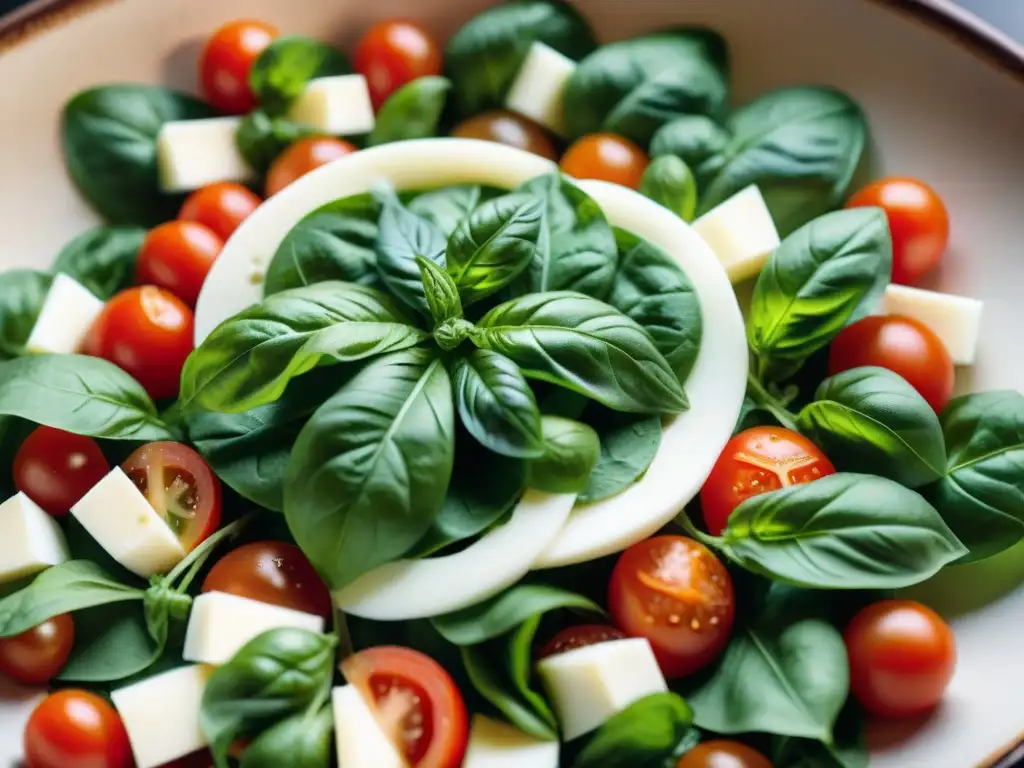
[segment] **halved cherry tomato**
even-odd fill
[[[342,139],[319,137],[308,137],[294,142],[277,157],[271,165],[266,178],[266,197],[271,197],[295,181],[313,170],[358,150],[356,146]]]
[[[199,74],[203,98],[217,109],[230,114],[243,114],[255,108],[257,100],[249,85],[249,75],[253,64],[262,52],[279,34],[277,28],[263,21],[249,20],[237,20],[224,25],[214,32],[207,42],[199,59]]]
[[[257,195],[245,186],[231,182],[220,182],[203,187],[190,194],[186,199],[178,215],[179,220],[198,222],[213,231],[221,240],[226,241],[240,224],[260,205],[261,201]]]
[[[15,680],[27,684],[42,684],[48,682],[59,673],[66,663],[72,649],[74,638],[74,624],[70,614],[60,614],[49,619],[19,635],[0,639],[0,671]]]
[[[181,372],[186,359],[194,347],[194,319],[192,310],[173,294],[155,286],[148,285],[128,289],[117,294],[109,300],[91,327],[84,346],[86,353],[113,362],[135,378],[154,400],[178,395]]]
[[[675,768],[773,768],[772,764],[764,755],[750,747],[739,742],[723,740],[713,740],[699,744],[681,757]]]
[[[731,577],[719,559],[699,542],[680,536],[668,535],[651,538],[633,545],[620,556],[610,579],[608,605],[617,627],[630,636],[648,638],[664,675],[670,680],[694,673],[715,659],[725,647],[731,634],[735,612],[735,600]]]
[[[649,163],[649,159],[642,149],[624,137],[609,133],[597,133],[584,136],[571,145],[561,160],[560,167],[565,173],[578,179],[594,179],[615,183],[633,189],[639,188],[643,174]]]
[[[134,764],[128,737],[120,717],[111,705],[97,695],[84,690],[66,689],[51,694],[44,699],[31,714],[23,735],[24,756],[29,768],[128,768]]]
[[[148,233],[139,251],[136,272],[136,282],[140,284],[151,284],[167,289],[190,306],[194,306],[207,275],[223,246],[223,240],[209,228],[197,222],[176,220],[159,225]]]
[[[378,23],[369,29],[359,42],[355,50],[354,65],[356,72],[364,76],[367,82],[373,106],[376,111],[395,90],[417,78],[442,73],[443,65],[441,49],[437,42],[422,26],[407,20],[391,20]]]
[[[835,468],[820,449],[804,436],[782,427],[753,427],[735,436],[727,443],[700,492],[701,509],[709,533],[720,535],[725,528],[729,517],[737,506],[750,497],[792,485],[810,482],[835,473]]]
[[[186,445],[174,442],[154,442],[143,446],[130,455],[120,467],[146,497],[150,504],[164,519],[188,552],[217,530],[221,517],[221,482],[200,455]]]
[[[348,682],[358,687],[367,700],[375,702],[375,715],[382,728],[413,768],[459,768],[466,750],[468,735],[468,719],[463,699],[450,675],[433,659],[415,650],[394,646],[380,646],[361,651],[342,662],[342,670]]]
[[[13,473],[15,486],[53,517],[65,517],[72,506],[109,472],[109,465],[98,444],[92,438],[41,425],[31,432],[19,448],[14,458]]]
[[[596,624],[592,625],[581,625],[569,627],[561,631],[545,644],[537,655],[538,658],[545,658],[592,645],[627,638],[624,633],[612,626]]]
[[[557,159],[557,152],[551,140],[540,126],[512,112],[496,110],[480,114],[463,121],[452,130],[451,135],[455,137],[489,141],[524,150],[551,160]]]

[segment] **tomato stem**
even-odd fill
[[[758,406],[772,414],[782,426],[799,433],[795,415],[791,413],[781,401],[770,393],[751,371],[747,379],[747,394]]]
[[[240,532],[252,517],[252,512],[216,532],[200,544],[181,561],[165,578],[164,583],[170,585],[184,573],[188,572],[176,589],[179,592],[184,592],[214,549],[224,540],[235,535]]]

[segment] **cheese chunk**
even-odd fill
[[[712,249],[725,269],[730,281],[734,284],[756,276],[761,270],[769,257],[780,244],[779,236],[773,220],[759,189],[752,185],[742,190],[695,221],[692,226]]]
[[[312,127],[330,135],[355,135],[368,133],[374,128],[375,118],[367,83],[363,75],[354,74],[318,78],[310,81],[291,107],[288,116],[293,122]]]
[[[55,520],[25,494],[20,492],[0,504],[0,583],[12,581],[38,572],[68,560],[69,556],[65,537]]]
[[[157,140],[157,157],[160,185],[164,192],[173,193],[190,191],[217,182],[249,182],[258,180],[256,173],[246,162],[236,146],[235,135],[241,119],[237,117],[218,117],[204,119],[168,122],[161,128]]]
[[[506,107],[550,129],[561,136],[566,136],[563,112],[563,96],[566,85],[576,69],[576,62],[543,43],[534,41],[506,97]]]
[[[72,278],[59,272],[54,278],[38,317],[26,343],[26,351],[36,353],[70,354],[78,351],[92,324],[103,308],[104,302],[96,297],[86,288]]]
[[[975,361],[984,303],[976,299],[920,289],[891,283],[883,294],[881,314],[908,316],[928,326],[942,342],[956,365],[972,365]]]
[[[406,768],[405,761],[380,727],[369,706],[355,686],[347,685],[332,690],[332,702],[335,727],[335,740],[338,765],[347,768]]]
[[[647,639],[631,638],[596,644],[543,659],[537,665],[538,674],[548,694],[562,729],[563,740],[570,741],[599,727],[611,717],[647,695],[667,691],[667,686]]]
[[[115,468],[91,489],[71,508],[71,512],[93,538],[116,560],[133,573],[146,578],[169,570],[184,558],[185,551],[173,532],[131,480],[119,467]]]
[[[279,628],[297,628],[319,633],[324,630],[324,619],[319,616],[222,592],[208,592],[194,598],[184,641],[183,659],[190,662],[219,665],[228,661],[248,642],[264,632]]]
[[[467,751],[462,768],[559,768],[559,742],[538,740],[509,724],[493,720],[481,715],[473,715]]]
[[[137,768],[153,768],[206,747],[208,742],[200,726],[200,707],[204,688],[213,668],[201,665],[192,665],[173,669],[111,692],[111,698],[124,724],[135,758]]]

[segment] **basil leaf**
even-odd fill
[[[526,464],[526,485],[531,488],[550,493],[580,493],[586,486],[590,475],[599,457],[600,443],[596,432],[589,426],[580,422],[559,417],[545,415],[542,419],[543,441],[543,452],[540,457],[528,460]]]
[[[538,379],[571,389],[617,410],[642,413],[678,412],[689,408],[686,396],[674,373],[649,336],[638,324],[610,305],[580,294],[565,291],[523,296],[495,307],[480,320],[470,337],[478,347],[494,350],[512,359],[528,378]]]
[[[413,349],[372,360],[317,411],[300,433],[287,469],[285,483],[285,513],[291,531],[300,547],[334,590],[370,570],[405,554],[429,529],[442,504],[452,472],[454,452],[454,413],[450,381],[443,364],[424,349]]]
[[[868,768],[869,758],[864,736],[863,718],[856,704],[851,699],[843,709],[836,723],[832,740],[828,743],[785,736],[776,737],[773,741],[773,764],[793,768]]]
[[[417,257],[417,263],[421,276],[423,290],[427,305],[432,319],[436,325],[462,318],[463,310],[457,287],[453,279],[442,266],[428,259]]]
[[[256,109],[241,118],[235,133],[235,144],[239,152],[248,164],[263,176],[277,157],[293,143],[303,138],[320,135],[319,130],[306,126],[297,124],[281,117],[272,117],[261,109]]]
[[[441,119],[452,84],[447,78],[438,76],[423,76],[415,79],[399,88],[384,102],[376,116],[375,126],[367,138],[367,146],[374,146],[397,141],[433,137],[439,135]]]
[[[470,185],[460,185],[423,192],[408,203],[409,210],[433,223],[449,236],[455,231],[456,227],[483,203],[505,194],[502,190],[493,188]]]
[[[390,292],[412,308],[424,314],[429,312],[422,274],[416,259],[424,258],[444,267],[446,240],[444,233],[432,223],[407,210],[394,195],[384,201],[378,225],[376,248],[377,268],[381,278]]]
[[[697,203],[697,187],[694,175],[688,165],[681,158],[671,155],[664,155],[652,160],[642,176],[639,188],[639,192],[664,207],[670,210],[685,221],[689,222],[693,221]]]
[[[690,730],[694,717],[694,712],[684,699],[673,693],[655,693],[638,700],[607,720],[594,734],[572,764],[574,768],[663,768],[667,758],[673,757],[677,746]]]
[[[579,495],[579,502],[588,503],[603,500],[616,495],[630,487],[647,471],[659,448],[662,436],[661,417],[626,414],[602,408],[588,409],[587,422],[598,433],[600,444],[600,454],[584,488]]]
[[[52,282],[52,276],[46,273],[21,269],[0,273],[0,361],[23,354],[25,345],[37,320]]]
[[[194,406],[231,413],[239,413],[278,399],[292,379],[323,365],[352,362],[410,347],[424,340],[427,335],[411,325],[391,298],[375,289],[344,282],[324,282],[276,294],[234,316],[217,327],[188,358],[182,373],[180,401],[185,409]]]
[[[127,607],[117,604],[108,604],[78,611],[74,616],[74,644],[68,660],[57,676],[56,680],[80,683],[100,683],[123,680],[151,668],[165,652],[165,643],[154,641],[149,632],[141,605]]]
[[[311,717],[304,714],[296,715],[279,722],[263,732],[244,749],[239,768],[279,768],[286,765],[292,768],[329,768],[334,721],[332,708],[328,705]]]
[[[63,273],[73,278],[99,298],[106,300],[119,291],[133,284],[138,253],[147,234],[145,229],[134,227],[111,227],[101,226],[89,230],[73,239],[58,255],[50,270],[54,273]]]
[[[730,139],[729,133],[714,120],[704,115],[687,115],[674,119],[664,125],[653,135],[650,146],[650,157],[655,158],[667,155],[673,155],[682,159],[693,172],[699,189],[703,190],[725,162],[724,153]]]
[[[933,507],[919,495],[890,480],[876,476],[842,473],[746,499],[729,517],[721,549],[735,563],[767,577],[793,585],[825,589],[879,589],[900,588],[920,583],[967,552]]]
[[[322,77],[352,73],[352,68],[344,54],[330,46],[308,37],[293,35],[276,38],[262,51],[249,70],[248,80],[250,88],[268,114],[275,116],[284,114],[295,100],[301,95],[309,81]]]

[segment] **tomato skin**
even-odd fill
[[[957,656],[955,638],[948,624],[930,608],[911,600],[883,600],[865,607],[852,620],[844,632],[850,667],[851,692],[865,710],[877,716],[888,718],[908,717],[926,713],[938,704],[954,674]]]
[[[882,208],[888,219],[893,245],[893,267],[892,282],[911,286],[938,264],[947,246],[949,237],[949,217],[944,202],[931,187],[916,179],[904,177],[890,177],[873,182],[855,194],[847,203],[848,208],[873,206]]]
[[[665,678],[674,679],[694,673],[714,660],[724,649],[730,637],[735,615],[735,599],[731,577],[719,559],[699,542],[680,536],[668,535],[655,537],[634,544],[621,555],[613,571],[609,585],[608,605],[616,626],[629,636],[648,638]]]
[[[186,199],[179,212],[178,219],[184,221],[193,221],[205,226],[223,241],[227,240],[235,230],[262,202],[259,196],[243,185],[231,182],[220,182],[205,186],[191,193]]]
[[[60,614],[19,635],[0,639],[0,672],[21,683],[35,685],[47,683],[59,673],[66,663],[72,649],[74,638],[74,624],[70,614]]]
[[[216,30],[206,43],[199,60],[199,77],[202,96],[207,102],[220,111],[230,114],[244,114],[257,106],[257,100],[249,85],[249,74],[253,64],[262,52],[279,34],[277,28],[265,22],[256,20],[237,20],[228,23]]]
[[[333,603],[328,589],[300,549],[295,545],[278,541],[262,541],[244,545],[225,554],[211,569],[202,586],[202,593],[219,591],[321,616],[329,623],[333,616]]]
[[[563,172],[578,179],[595,179],[614,183],[633,189],[639,188],[643,174],[649,163],[649,159],[642,149],[624,137],[609,133],[596,133],[582,137],[572,144],[561,159],[560,166]]]
[[[700,492],[701,507],[707,530],[714,535],[721,535],[733,510],[747,498],[790,485],[810,482],[835,473],[835,468],[820,449],[805,437],[791,430],[779,427],[753,427],[735,436],[727,443]]]
[[[557,159],[557,152],[553,143],[541,127],[529,120],[509,111],[494,110],[469,118],[458,125],[450,132],[453,137],[490,141],[530,152],[553,161]]]
[[[53,517],[65,517],[72,506],[109,472],[110,467],[98,444],[92,438],[41,425],[31,432],[19,448],[14,458],[13,471],[15,486]]]
[[[83,690],[65,689],[51,694],[44,699],[31,714],[24,732],[24,754],[28,768],[128,768],[134,764],[127,733],[119,716],[112,706],[99,696]]]
[[[561,631],[545,644],[537,655],[538,659],[545,658],[592,645],[626,638],[625,634],[613,626],[594,624],[590,625],[578,625],[567,628]]]
[[[828,369],[830,375],[855,368],[873,366],[886,368],[900,375],[909,382],[937,413],[941,412],[952,397],[955,381],[955,371],[951,357],[938,336],[924,324],[910,317],[891,315],[866,317],[843,329],[833,341],[830,348]]]
[[[438,42],[421,26],[408,20],[389,20],[377,24],[370,28],[357,44],[354,57],[354,70],[366,78],[374,110],[379,110],[381,106],[394,91],[411,81],[423,76],[440,75],[443,69],[442,53]]]
[[[675,768],[773,768],[772,764],[764,755],[750,747],[739,742],[724,740],[711,740],[698,745],[682,756]]]
[[[355,145],[341,139],[320,137],[307,137],[294,142],[277,157],[270,166],[266,180],[266,197],[269,198],[309,172],[359,150]]]
[[[136,274],[136,283],[156,285],[170,291],[190,307],[194,307],[207,275],[223,246],[223,240],[207,227],[196,222],[179,220],[164,223],[151,230],[146,237],[139,252]]]

